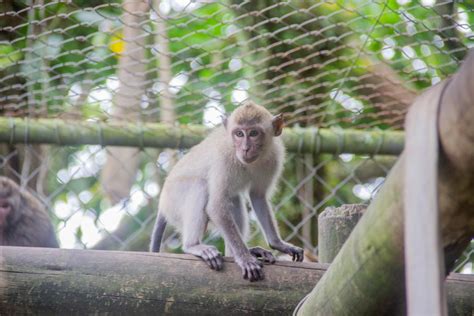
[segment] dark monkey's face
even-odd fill
[[[12,209],[11,205],[8,200],[9,199],[1,198],[0,199],[0,227],[4,226],[6,223],[8,215],[10,214]]]
[[[232,136],[237,157],[242,163],[247,164],[251,163],[257,160],[263,149],[266,143],[265,138],[266,137],[265,132],[261,127],[257,126],[238,126],[232,130]]]
[[[0,182],[0,228],[6,226],[9,219],[13,215],[15,207],[19,204],[19,198],[18,194],[14,194],[13,189],[18,186],[10,180],[6,179],[1,179]]]

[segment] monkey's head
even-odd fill
[[[244,164],[249,164],[254,162],[265,153],[272,143],[274,137],[281,136],[283,125],[283,115],[281,114],[274,116],[265,108],[250,101],[234,110],[228,119],[224,119],[224,126],[231,137],[238,160]]]
[[[6,177],[0,176],[0,228],[7,225],[15,219],[15,213],[20,213],[14,211],[20,209],[21,197],[19,193],[20,189],[16,183]]]

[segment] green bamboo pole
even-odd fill
[[[206,136],[209,130],[205,126],[195,125],[184,125],[180,127],[171,127],[158,123],[135,124],[116,122],[67,121],[56,119],[29,119],[0,117],[0,142],[10,143],[49,144],[62,146],[71,145],[91,145],[116,146],[167,148],[189,148],[198,143]],[[282,136],[288,151],[302,153],[330,153],[334,154],[347,153],[373,155],[377,154],[390,155],[399,155],[403,149],[404,139],[403,131],[365,131],[346,129],[287,128]]]

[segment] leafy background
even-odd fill
[[[173,106],[171,123],[185,126],[190,123],[214,126],[220,123],[220,115],[230,111],[250,97],[275,113],[285,112],[288,126],[369,129],[403,129],[404,113],[418,93],[454,73],[474,41],[474,5],[471,1],[410,0],[366,1],[237,1],[233,0],[201,1],[176,0],[152,1],[150,5],[133,12],[138,24],[134,26],[140,40],[133,44],[126,39],[127,13],[121,1],[15,1],[0,1],[0,111],[3,116],[58,118],[68,120],[153,122],[163,120],[165,99]],[[169,168],[185,152],[142,148],[132,157],[138,163],[136,168],[109,149],[98,146],[39,146],[2,144],[2,172],[30,189],[51,211],[62,247],[139,250],[146,250],[161,185]],[[393,163],[394,157],[339,155],[322,155],[312,156],[289,153],[283,177],[274,198],[275,210],[284,236],[314,254],[317,248],[316,216],[327,206],[370,201]],[[125,187],[128,196],[113,200],[104,190],[107,181],[101,178],[101,171],[112,162],[129,171],[130,185]],[[118,99],[127,83],[120,78],[120,68],[133,72],[143,72],[132,81],[138,91],[131,103],[132,118],[117,113]],[[461,260],[459,269],[472,274],[473,252],[472,247]],[[134,44],[142,55],[134,64],[120,64]],[[170,232],[167,239],[168,251],[180,251],[177,235]],[[252,214],[252,244],[264,244]],[[211,231],[207,241],[223,247],[222,241]]]

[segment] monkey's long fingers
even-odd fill
[[[273,264],[276,262],[276,259],[271,252],[263,248],[259,247],[254,247],[249,249],[250,253],[254,256],[258,258],[260,258],[265,262]]]
[[[245,275],[248,276],[243,278],[247,279],[251,282],[253,282],[257,280],[257,276],[249,265],[245,269]]]
[[[215,256],[215,260],[217,264],[217,270],[221,270],[223,267],[223,259],[220,253],[216,258]]]
[[[243,270],[242,268],[242,275],[244,279],[249,279],[249,272],[248,270],[244,268]]]
[[[249,262],[246,268],[249,272],[248,273],[250,276],[250,280],[251,282],[261,280],[265,279],[264,278],[264,274],[262,266],[263,266],[261,262],[251,262],[250,264]]]
[[[209,261],[212,269],[217,270],[221,269],[220,268],[218,262],[217,263],[216,257],[210,256],[209,257]]]
[[[267,263],[274,264],[276,262],[276,258],[274,256],[271,252],[265,252],[263,256],[264,263],[265,262],[269,262]]]
[[[219,256],[219,252],[213,248],[209,248],[205,250],[207,257],[208,257],[213,269],[218,270],[220,269],[217,258]]]
[[[261,262],[257,262],[259,263],[253,267],[252,266],[255,277],[256,275],[256,280],[263,280],[264,278],[263,264]]]
[[[206,263],[212,268],[210,269],[218,270],[222,269],[223,264],[222,261],[222,257],[220,253],[215,249],[214,248],[211,248],[203,250],[203,255],[205,258]]]
[[[299,253],[298,257],[298,261],[301,262],[303,261],[304,257],[304,253],[302,252],[300,253]]]
[[[292,255],[292,259],[293,261],[297,261],[299,262],[303,261],[304,256],[303,249],[302,249],[298,247],[294,247],[290,249],[290,255]]]
[[[210,258],[205,251],[203,251],[200,256],[203,260],[211,269],[215,269],[212,263]]]
[[[282,249],[282,252],[286,253],[291,256],[293,261],[297,261],[299,262],[303,261],[304,257],[304,252],[302,248],[290,245],[285,247]]]
[[[223,267],[223,260],[222,256],[219,252],[215,252],[217,253],[213,254],[212,260],[214,265],[216,268],[216,270],[221,270]]]

